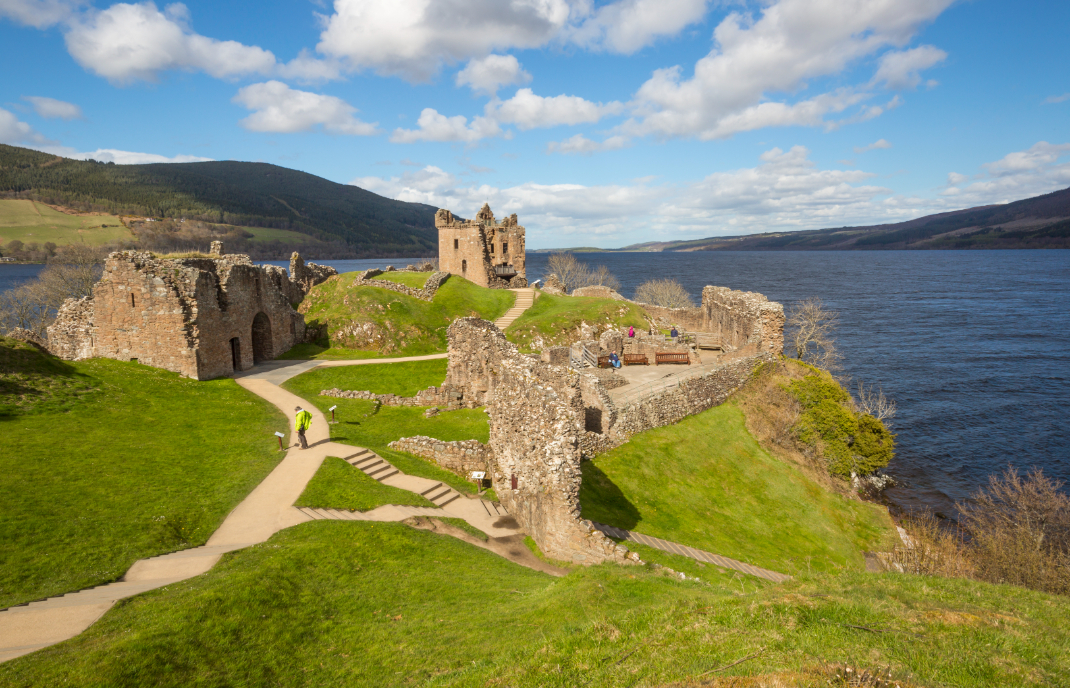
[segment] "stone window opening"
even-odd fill
[[[230,339],[230,343],[232,359],[232,368],[235,373],[241,370],[241,362],[240,339],[236,337]]]
[[[467,269],[467,262],[466,260],[462,260],[462,274],[465,274]]]
[[[252,338],[253,358],[254,364],[273,359],[272,344],[272,336],[270,319],[265,313],[260,312],[253,318],[252,329]]]
[[[495,247],[493,243],[491,243],[490,246],[490,253],[493,254],[495,253]]]
[[[602,421],[602,409],[593,406],[585,407],[585,431],[599,434],[603,434]]]
[[[503,256],[508,253],[508,242],[503,242],[502,245],[502,252]]]
[[[455,238],[453,244],[454,242],[454,248],[455,250],[459,249],[459,240]]]
[[[131,292],[130,297],[130,304],[132,308],[136,307],[135,298],[135,294]]]

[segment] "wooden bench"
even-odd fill
[[[697,333],[694,335],[697,347],[703,349],[723,349],[722,341],[720,336],[712,333]]]
[[[644,354],[629,354],[625,353],[623,360],[624,365],[649,365],[648,357]]]
[[[611,368],[610,356],[606,355],[607,356],[598,356],[598,368]]]
[[[686,353],[665,353],[659,352],[655,354],[657,366],[664,363],[673,364],[690,364],[689,355]]]

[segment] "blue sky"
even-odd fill
[[[599,245],[900,221],[928,213],[1024,198],[1070,186],[1070,2],[1060,1],[848,0],[347,0],[112,4],[61,0],[0,0],[0,141],[78,157],[130,162],[230,159],[269,162],[470,216],[486,200],[499,215],[516,212],[528,230],[528,247]]]

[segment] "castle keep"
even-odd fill
[[[136,361],[202,380],[230,375],[277,356],[305,338],[305,318],[291,307],[314,285],[337,273],[331,268],[310,264],[306,266],[296,252],[291,260],[291,276],[281,267],[254,265],[247,255],[224,255],[222,244],[214,241],[210,258],[159,259],[148,253],[128,251],[113,252],[106,261],[104,274],[89,297],[68,300],[61,308],[55,322],[48,328],[49,348],[58,357],[71,360],[99,357]]]
[[[449,210],[441,209],[436,213],[435,224],[439,234],[439,270],[463,277],[483,287],[508,289],[527,287],[525,249],[525,227],[519,226],[516,214],[497,222],[488,204],[484,204],[474,220],[465,220],[455,217]]]

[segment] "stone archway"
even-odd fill
[[[264,313],[260,312],[253,318],[251,342],[252,340],[253,360],[254,364],[273,359],[272,335],[270,318]]]

